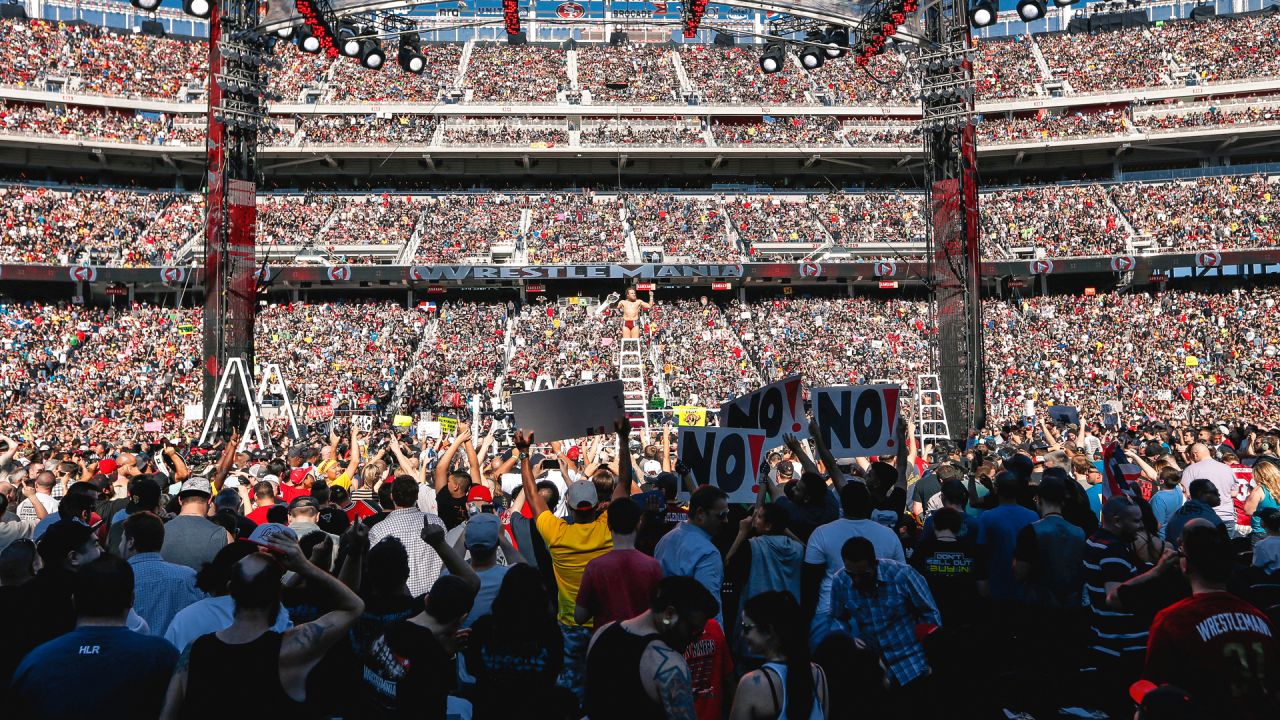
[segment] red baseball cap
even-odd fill
[[[303,483],[308,474],[312,473],[313,468],[296,468],[290,471],[290,482],[295,485]]]
[[[474,502],[491,503],[493,498],[490,490],[486,487],[478,485],[473,485],[469,490],[467,496],[467,502]]]
[[[566,456],[571,460],[575,462],[579,460],[581,453],[581,448],[575,445],[575,446],[570,447],[566,453]]]
[[[99,461],[98,471],[104,475],[108,475],[117,470],[118,466],[117,462],[111,458],[104,458]]]

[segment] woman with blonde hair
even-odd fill
[[[1280,469],[1275,464],[1268,462],[1259,462],[1253,466],[1253,478],[1255,482],[1255,486],[1245,502],[1245,511],[1250,515],[1252,531],[1251,538],[1255,543],[1265,537],[1267,533],[1257,512],[1267,507],[1280,509]]]

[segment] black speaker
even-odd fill
[[[522,45],[527,44],[527,37],[525,31],[521,31],[514,34],[507,34],[508,45]]]
[[[1216,16],[1216,7],[1212,5],[1201,5],[1192,9],[1190,16],[1192,20],[1201,21],[1210,20]]]
[[[143,20],[141,24],[141,34],[157,37],[165,37],[166,33],[163,24],[155,20]]]
[[[736,42],[735,37],[721,32],[717,32],[712,43],[716,46],[729,47],[734,46]]]
[[[621,45],[627,43],[629,40],[628,36],[626,32],[611,32],[609,40],[609,44],[615,46]]]
[[[7,19],[19,19],[24,20],[28,18],[23,5],[16,3],[0,4],[0,18]]]

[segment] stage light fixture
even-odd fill
[[[828,46],[825,50],[828,59],[834,59],[842,57],[848,53],[849,43],[849,37],[848,30],[844,28],[833,28],[826,34],[826,42]]]
[[[277,38],[278,36],[281,39],[289,39],[293,36],[294,32],[294,27],[290,26],[288,27],[281,28],[276,31]]]
[[[804,48],[799,55],[800,62],[803,68],[810,71],[817,69],[823,65],[826,59],[825,47],[813,46],[811,45]]]
[[[161,0],[130,0],[130,4],[136,8],[144,11],[151,12],[157,10],[161,4]]]
[[[338,25],[335,35],[337,45],[341,54],[348,57],[359,57],[361,49],[360,46],[360,41],[356,39],[360,33],[356,27],[350,23],[343,22]]]
[[[982,0],[971,8],[970,13],[971,24],[976,28],[980,28],[992,25],[997,21],[997,11],[994,3],[990,0]]]
[[[781,71],[786,61],[785,52],[783,45],[776,43],[769,43],[766,47],[759,61],[759,67],[764,74],[772,74]]]
[[[1055,6],[1060,7],[1068,7],[1075,4],[1079,4],[1080,0],[1054,0]]]
[[[425,70],[426,60],[420,51],[420,46],[417,35],[402,35],[398,55],[398,64],[404,71],[416,74],[422,74]]]
[[[361,64],[365,67],[371,69],[379,69],[385,64],[385,53],[377,40],[368,39],[360,41],[360,45],[359,56]]]
[[[212,8],[211,0],[183,0],[182,5],[184,13],[195,17],[204,19],[210,16]]]
[[[1045,15],[1047,10],[1045,3],[1041,0],[1019,0],[1017,7],[1018,14],[1023,21],[1029,23],[1042,19]]]
[[[309,54],[315,54],[320,52],[321,48],[321,42],[319,38],[314,35],[310,27],[306,25],[300,25],[295,34],[295,38],[298,48],[302,51]]]

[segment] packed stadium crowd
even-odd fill
[[[479,103],[554,103],[558,91],[568,88],[566,51],[556,48],[541,46],[479,43],[474,46],[470,55],[463,80],[464,85],[472,91],[471,101]]]
[[[1034,141],[1056,141],[1117,135],[1129,132],[1126,114],[1123,110],[1108,110],[1096,112],[1073,112],[1057,116],[1042,114],[1032,117],[985,117],[977,126],[977,139],[979,143],[995,144]]]
[[[701,127],[676,121],[672,123],[639,123],[622,120],[583,126],[580,136],[580,145],[587,146],[704,146],[707,142],[705,134]]]
[[[1032,97],[1039,95],[1037,87],[1043,80],[1037,66],[1031,50],[1032,38],[1024,35],[1005,40],[976,40],[975,45],[977,51],[975,61],[976,98],[980,101]]]
[[[666,261],[689,260],[696,262],[737,262],[742,256],[742,251],[730,238],[726,229],[725,211],[713,197],[688,197],[652,194],[636,194],[625,197],[627,216],[638,246],[661,246]]]
[[[299,118],[302,135],[301,145],[348,145],[357,144],[427,145],[432,143],[439,122],[435,116],[413,115],[400,115],[389,117],[346,115],[324,116],[307,115]]]
[[[802,105],[815,104],[808,94],[811,84],[806,74],[793,59],[788,59],[778,72],[766,75],[759,69],[757,50],[740,47],[723,47],[708,45],[691,45],[680,48],[682,66],[694,89],[700,93],[705,104],[729,104]]]
[[[546,147],[563,147],[569,143],[569,131],[563,124],[555,125],[519,125],[520,118],[509,118],[505,123],[493,124],[446,125],[443,132],[444,141],[449,144],[464,145],[500,145]]]
[[[340,61],[333,63],[333,75],[328,81],[326,101],[338,104],[369,102],[385,102],[434,104],[440,101],[444,93],[455,88],[462,54],[462,45],[454,43],[430,43],[419,46],[425,60],[424,73],[414,74],[402,71],[397,67],[389,67],[381,72],[371,72],[355,61]]]
[[[657,105],[679,102],[679,84],[672,58],[673,48],[667,45],[623,44],[619,45],[580,45],[577,52],[577,87],[590,92],[593,104],[633,103]]]
[[[205,133],[203,124],[198,122],[183,122],[186,118],[155,113],[147,114],[71,105],[57,106],[25,105],[0,101],[0,134],[71,139],[88,139],[131,144],[158,145],[204,145]]]
[[[1273,105],[1264,105],[1260,103],[1276,99],[1273,95],[1247,103],[1218,106],[1214,105],[1188,106],[1173,112],[1159,113],[1154,112],[1143,115],[1135,114],[1133,121],[1136,126],[1145,132],[1154,132],[1180,130],[1225,125],[1250,125],[1273,124],[1280,122],[1280,111]]]
[[[442,304],[419,344],[412,366],[404,374],[404,407],[411,412],[454,412],[467,407],[475,395],[492,396],[497,390],[507,363],[508,320],[514,310],[507,304],[455,301]]]
[[[546,444],[519,427],[443,415],[405,434],[376,420],[323,419],[265,449],[217,439],[202,446],[173,426],[199,372],[174,324],[199,321],[198,313],[140,306],[120,311],[21,303],[0,305],[6,400],[24,411],[0,436],[0,592],[11,606],[39,608],[10,627],[0,657],[9,711],[18,719],[72,717],[92,701],[136,717],[207,717],[227,685],[218,672],[230,663],[256,672],[235,694],[260,712],[343,717],[506,717],[514,690],[531,718],[758,718],[937,717],[1027,717],[1264,718],[1277,712],[1275,626],[1280,474],[1269,367],[1276,348],[1254,331],[1275,309],[1275,288],[1219,293],[1133,293],[986,302],[992,417],[963,442],[919,442],[905,409],[892,456],[850,457],[821,441],[831,429],[812,422],[813,442],[788,436],[767,454],[752,492],[730,496],[710,477],[675,460],[670,430],[636,430],[624,419],[602,435]],[[318,341],[320,352],[296,358],[295,392],[349,398],[357,409],[380,403],[411,350],[383,344],[420,329],[437,365],[414,389],[425,395],[490,389],[507,343],[508,319],[527,360],[518,371],[577,379],[567,365],[608,352],[611,335],[585,302],[540,302],[524,307],[464,302],[404,310],[377,303],[271,306],[262,321],[259,346],[267,353]],[[708,402],[799,371],[808,386],[914,376],[928,334],[918,302],[859,299],[784,298],[750,302],[661,301],[647,316],[677,398]],[[356,378],[327,365],[388,354]],[[675,352],[699,335],[715,357]],[[1049,415],[1050,404],[1074,404],[1079,419]],[[421,405],[444,412],[462,406],[444,398]],[[985,693],[945,692],[986,682]]]
[[[258,240],[264,245],[322,249],[335,264],[379,262],[358,248],[407,244],[416,237],[415,264],[449,264],[471,259],[538,264],[627,261],[634,253],[629,246],[660,245],[667,255],[706,261],[740,262],[744,258],[756,257],[759,243],[788,243],[815,247],[829,241],[837,248],[917,242],[924,234],[920,195],[882,192],[791,195],[678,195],[636,192],[606,197],[584,192],[480,193],[411,196],[382,193],[361,197],[328,194],[260,196]],[[983,252],[988,259],[1131,254],[1133,240],[1150,238],[1153,252],[1276,247],[1275,183],[1267,176],[1257,175],[1168,182],[1035,186],[987,191],[980,196]],[[179,259],[177,251],[197,232],[204,205],[197,195],[16,185],[0,188],[0,262],[47,264],[91,263],[130,267],[172,265]],[[499,258],[491,255],[495,245],[511,249]]]
[[[718,145],[727,146],[788,146],[843,145],[839,132],[842,127],[838,118],[819,116],[801,116],[781,117],[765,116],[760,122],[732,123],[713,120],[711,125],[712,133]]]
[[[902,54],[895,52],[887,51],[872,58],[864,69],[846,58],[830,61],[808,74],[816,91],[827,95],[832,105],[892,106],[915,105],[917,101],[918,82]]]

